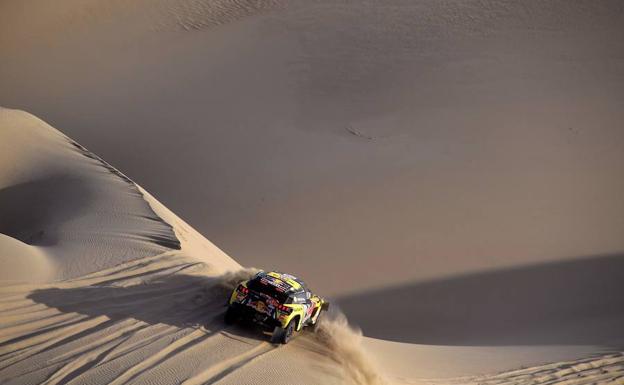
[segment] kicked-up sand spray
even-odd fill
[[[338,309],[334,307],[320,320],[315,337],[321,341],[327,348],[330,357],[341,365],[348,380],[357,385],[388,385],[387,381],[381,373],[378,366],[365,350],[362,344],[362,334],[360,330],[349,324],[345,315]]]
[[[327,353],[330,358],[340,365],[344,372],[347,382],[356,385],[387,385],[388,383],[373,360],[363,347],[361,330],[349,324],[347,317],[334,305],[329,311],[322,315],[315,333],[312,338],[316,339],[327,349]],[[211,287],[212,294],[221,297],[229,295],[241,281],[249,279],[260,270],[254,268],[246,268],[229,272],[218,277],[216,281]],[[215,287],[219,293],[214,292]]]

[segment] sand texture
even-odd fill
[[[12,216],[2,215],[6,234],[28,234],[35,230],[62,227],[61,235],[43,244],[36,238],[25,236],[23,242],[2,234],[2,278],[0,292],[0,383],[5,384],[124,384],[128,383],[187,384],[292,383],[292,378],[283,373],[295,373],[301,384],[329,383],[376,383],[377,375],[359,347],[360,337],[343,323],[327,323],[327,331],[316,335],[303,334],[289,346],[275,346],[258,330],[224,326],[222,321],[226,298],[239,281],[253,274],[254,269],[244,269],[122,174],[42,121],[24,112],[4,109],[0,113],[3,142],[21,162],[3,163],[3,192],[17,186],[51,180],[60,171],[54,166],[57,159],[63,159],[63,175],[46,187],[29,193],[59,203],[54,207],[26,204],[23,194],[4,194],[2,202]],[[80,227],[65,225],[76,215],[66,194],[74,188],[73,180],[80,180],[80,185],[97,186],[97,201],[87,200],[80,216]],[[45,222],[20,221],[18,213],[37,219],[38,210],[52,213]],[[352,340],[352,345],[338,349],[333,341],[336,333]],[[115,239],[106,229],[112,216],[120,230]],[[32,151],[22,143],[40,146],[44,152]],[[354,364],[344,365],[344,357],[359,360]],[[47,267],[44,276],[28,274]],[[110,211],[95,209],[88,204],[108,207]],[[138,206],[145,214],[134,212]]]
[[[624,305],[624,7],[619,0],[508,1],[504,0],[4,0],[0,2],[0,107],[0,152],[0,384],[253,384],[278,383],[321,384],[445,383],[556,384],[623,383]],[[333,303],[319,334],[302,333],[289,345],[276,347],[257,331],[221,323],[227,291],[254,267],[293,272]]]
[[[346,318],[336,311],[325,319],[318,333],[303,332],[288,346],[273,345],[259,330],[225,326],[222,321],[225,298],[236,284],[256,270],[243,268],[122,174],[42,121],[24,112],[2,109],[0,123],[4,133],[13,133],[15,139],[10,155],[23,161],[3,164],[3,191],[41,180],[48,181],[59,172],[54,160],[63,158],[64,172],[49,188],[33,192],[55,202],[65,202],[66,194],[53,195],[77,186],[70,181],[78,179],[86,186],[96,185],[104,191],[97,201],[98,207],[111,207],[116,217],[138,217],[131,211],[138,207],[149,210],[149,219],[141,215],[114,240],[104,226],[110,222],[111,211],[84,209],[80,229],[65,225],[75,214],[71,205],[56,206],[46,222],[19,221],[18,212],[36,218],[33,206],[24,205],[23,195],[3,195],[3,206],[11,208],[13,221],[3,222],[8,234],[24,234],[53,223],[65,230],[52,242],[41,244],[39,238],[25,237],[23,242],[3,234],[3,277],[0,289],[0,379],[3,384],[210,384],[256,384],[267,383],[292,384],[294,373],[298,384],[362,384],[421,383],[425,381],[468,383],[543,383],[553,379],[572,379],[578,383],[614,383],[622,376],[623,362],[620,352],[567,363],[553,364],[491,376],[452,378],[452,374],[483,373],[490,359],[510,352],[508,347],[491,351],[476,346],[463,351],[457,347],[441,353],[434,347],[362,339],[361,334],[348,325]],[[470,369],[443,370],[449,360],[461,361],[460,355],[482,355]],[[567,355],[579,355],[579,350],[556,349],[538,360]],[[507,360],[494,364],[494,369],[514,368],[525,359]],[[88,252],[90,245],[112,245],[110,249]],[[25,151],[34,143],[46,150],[39,152]],[[30,265],[33,272],[44,269],[43,275],[28,275]],[[135,254],[137,241],[141,244],[143,254]],[[423,380],[434,374],[446,380]],[[105,205],[105,197],[110,197],[116,205]],[[110,258],[115,252],[124,255],[123,259]],[[429,372],[418,371],[421,365],[429,368]],[[5,146],[12,136],[6,135]],[[128,221],[115,222],[129,226]],[[529,349],[529,355],[540,353]]]
[[[624,252],[624,180],[621,176],[624,159],[624,90],[624,13],[620,0],[505,1],[501,0],[270,1],[246,0],[61,0],[56,2],[5,0],[0,3],[0,105],[24,110],[41,117],[124,172],[244,265],[275,267],[304,276],[312,287],[340,296],[400,283],[411,284],[463,274]],[[331,270],[318,261],[333,261]]]

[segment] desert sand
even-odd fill
[[[11,108],[0,111],[0,281],[2,288],[0,383],[237,383],[290,382],[274,373],[299,373],[302,383],[569,383],[621,382],[624,339],[624,204],[624,129],[624,11],[619,1],[508,2],[504,1],[350,1],[62,0],[57,2],[5,0],[0,5],[0,105]],[[281,269],[302,276],[318,293],[331,297],[336,312],[319,335],[302,334],[290,346],[275,348],[255,332],[223,326],[221,300],[234,281],[247,273],[240,266]]]
[[[291,383],[292,378],[279,374],[296,371],[302,383],[340,383],[346,378],[375,382],[376,372],[341,365],[331,338],[334,329],[348,337],[352,334],[347,327],[329,326],[323,337],[304,337],[285,347],[277,348],[256,333],[240,328],[225,328],[222,322],[225,299],[237,283],[256,270],[246,270],[168,210],[142,189],[106,163],[42,121],[24,112],[2,108],[0,112],[1,142],[5,148],[4,155],[16,161],[4,162],[1,186],[3,206],[26,217],[40,218],[39,213],[53,212],[48,221],[33,222],[2,214],[3,232],[22,235],[28,245],[6,235],[3,239],[0,340],[0,379],[3,384],[56,384],[79,383],[92,384],[157,383],[161,384],[242,383]],[[48,267],[46,283],[37,283],[22,266],[26,263]],[[65,194],[75,190],[76,182],[91,187],[93,194],[82,194],[79,211],[73,207],[79,194]],[[11,189],[40,184],[44,186],[21,194],[13,194]],[[112,223],[124,223],[123,231],[111,233],[105,229]],[[36,204],[44,199],[51,199],[57,204],[46,208]],[[343,349],[345,358],[356,345]],[[45,151],[30,150],[28,143]],[[60,235],[48,238],[55,230]]]
[[[398,327],[391,337],[410,340],[415,332],[432,339],[433,347],[365,338],[336,310],[326,317],[316,333],[303,332],[288,346],[271,345],[262,333],[240,327],[224,327],[224,299],[237,283],[257,270],[252,268],[245,269],[185,223],[134,182],[95,155],[34,116],[18,110],[1,109],[0,116],[5,160],[1,182],[3,230],[24,240],[3,235],[2,279],[0,289],[0,378],[3,384],[122,384],[291,383],[295,372],[298,384],[336,384],[515,383],[520,379],[533,383],[574,380],[580,383],[617,383],[624,374],[624,355],[613,348],[590,348],[586,343],[605,336],[621,336],[621,310],[611,297],[600,298],[597,292],[591,292],[594,308],[583,302],[564,303],[563,309],[582,311],[611,328],[597,330],[587,324],[581,334],[574,328],[568,338],[575,336],[586,345],[546,349],[540,348],[442,347],[434,332],[429,333],[418,324],[418,314],[413,314],[411,333]],[[586,356],[573,361],[545,365],[488,376],[481,373],[567,356]],[[609,289],[605,294],[618,298],[623,281],[605,280],[608,286],[585,286],[587,290]],[[447,307],[443,314],[463,314],[443,296],[421,289]],[[512,325],[502,334],[515,343],[525,337]],[[105,231],[111,223],[123,223],[123,232]],[[374,313],[361,314],[360,322],[375,321]],[[460,332],[475,325],[457,322]],[[91,185],[90,194],[74,189]],[[613,269],[611,276],[620,276],[623,270]],[[568,326],[560,319],[554,319],[562,327]],[[530,298],[537,308],[540,299]],[[30,149],[33,144],[43,151]],[[41,203],[56,202],[48,207]],[[490,328],[486,323],[479,330]]]
[[[88,0],[38,1],[4,0],[0,6],[0,106],[22,109],[42,118],[123,171],[244,265],[271,265],[306,277],[307,282],[333,296],[471,273],[623,252],[624,136],[623,56],[624,18],[620,1],[561,1],[543,2],[403,0],[376,1]],[[353,272],[347,285],[342,284],[345,270]],[[321,262],[331,260],[333,269]]]

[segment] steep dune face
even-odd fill
[[[246,265],[271,264],[304,276],[311,285],[337,295],[396,283],[440,279],[461,273],[620,252],[624,249],[621,165],[624,161],[623,104],[623,14],[619,0],[539,2],[434,0],[342,1],[249,1],[227,0],[38,1],[4,0],[0,5],[0,49],[4,59],[0,71],[0,102],[39,114],[121,169]],[[332,270],[319,261],[333,261]]]
[[[461,354],[488,360],[510,353],[505,350],[488,351],[481,348],[437,350],[431,347],[362,339],[361,333],[349,326],[341,314],[325,317],[317,334],[303,333],[287,346],[273,346],[260,331],[243,327],[226,327],[223,323],[224,299],[238,282],[253,273],[255,269],[244,269],[121,173],[41,121],[23,112],[2,110],[4,127],[21,151],[5,151],[1,171],[6,200],[9,196],[13,201],[2,206],[12,220],[3,222],[5,231],[14,234],[0,236],[2,271],[0,286],[0,377],[4,384],[204,384],[208,383],[231,384],[293,384],[293,375],[299,384],[343,384],[368,385],[437,383],[418,379],[432,373],[437,377],[483,372],[483,363],[473,359],[473,367],[456,369],[455,363],[462,362]],[[531,378],[538,382],[545,378],[570,378],[568,366],[593,382],[610,381],[622,371],[621,355],[608,353],[600,357],[491,376],[445,380],[460,383],[506,381],[512,383],[518,378]],[[553,357],[566,357],[559,350],[536,360],[536,348],[512,354],[518,360],[489,364],[492,370],[515,367],[521,362],[543,361]],[[128,233],[120,234],[106,253],[89,251],[89,245],[110,245],[111,237],[105,229],[107,224],[116,224]],[[131,210],[112,219],[109,211],[93,210],[93,207],[111,207],[113,202],[115,208],[150,208],[150,219]],[[99,188],[87,197],[75,192],[78,185]],[[47,226],[62,227],[55,238],[46,236]],[[41,238],[28,237],[29,232],[39,228],[45,229]],[[142,255],[136,253],[137,243],[150,245]],[[78,229],[71,224],[78,212],[83,226]],[[163,238],[163,229],[172,231],[175,238]],[[40,197],[36,204],[23,206],[31,197]],[[71,273],[72,277],[45,283],[51,279]],[[9,284],[16,279],[31,283]],[[576,350],[568,355],[576,358],[580,352]],[[376,356],[385,366],[375,365]],[[23,188],[20,193],[11,192],[16,187]],[[67,196],[73,197],[76,202],[66,202]],[[14,168],[18,159],[23,169]],[[34,239],[48,240],[37,245]],[[42,190],[28,188],[33,183]],[[71,254],[82,249],[83,255]],[[122,255],[108,254],[122,250]],[[116,265],[102,269],[107,263]],[[38,146],[38,152],[28,146]]]
[[[323,294],[341,295],[347,312],[371,335],[416,343],[491,344],[497,347],[439,347],[375,341],[370,347],[406,378],[491,372],[573,358],[606,350],[603,344],[621,338],[621,259],[605,265],[593,257],[575,269],[577,256],[620,255],[624,247],[621,166],[624,162],[623,55],[621,40],[624,14],[618,0],[545,2],[401,0],[384,1],[100,0],[27,1],[7,0],[0,3],[0,104],[36,112],[125,171],[247,265],[277,267],[301,275]],[[127,178],[57,132],[39,129],[43,123],[16,111],[3,111],[0,129],[0,238],[2,278],[56,283],[3,287],[0,291],[0,378],[16,383],[91,383],[99,379],[118,382],[266,383],[258,373],[296,372],[302,383],[334,383],[347,379],[362,383],[384,380],[359,351],[360,336],[333,323],[327,333],[345,338],[345,345],[306,337],[277,350],[256,335],[220,324],[223,273],[241,267]],[[532,368],[518,376],[537,381],[572,377],[569,367],[598,381],[620,378],[621,358],[607,356],[586,362]],[[602,367],[613,376],[585,369],[586,364]],[[271,383],[290,383],[290,377],[272,376]],[[547,346],[572,342],[602,346]],[[527,341],[533,346],[499,346]],[[512,373],[505,381],[518,382]]]
[[[34,248],[40,253],[48,256],[52,267],[51,277],[62,278],[77,276],[109,267],[131,260],[161,253],[170,249],[180,249],[180,244],[171,226],[157,216],[134,183],[93,154],[38,119],[24,112],[6,109],[0,109],[0,162],[3,166],[0,172],[0,232]],[[4,258],[2,267],[4,271],[10,270],[13,262],[10,258]],[[25,279],[28,275],[20,275],[12,279]]]
[[[228,327],[222,322],[225,300],[237,284],[254,273],[256,269],[244,269],[121,173],[37,118],[24,112],[4,109],[0,114],[3,154],[0,164],[1,190],[0,279],[0,383],[5,384],[194,384],[217,383],[224,384],[257,383],[292,384],[294,377],[299,384],[342,384],[377,385],[382,380],[357,342],[362,337],[350,331],[345,323],[328,322],[320,335],[303,333],[288,346],[275,346],[258,330],[241,327]]]

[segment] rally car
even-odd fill
[[[273,271],[269,272],[260,271],[252,278],[239,284],[230,297],[224,321],[228,324],[232,324],[241,319],[249,320],[273,329],[272,342],[287,344],[295,331],[300,331],[304,326],[311,325],[314,329],[323,310],[327,310],[329,305],[324,299],[311,293],[304,282],[292,275]]]

